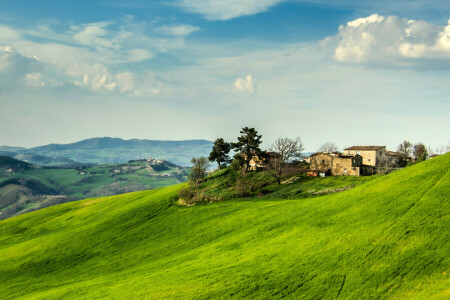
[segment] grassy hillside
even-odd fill
[[[231,168],[227,168],[215,172],[205,180],[199,184],[196,198],[192,199],[189,203],[204,202],[211,202],[227,200],[238,198],[251,197],[269,199],[299,199],[313,197],[338,192],[352,188],[375,179],[379,176],[362,176],[358,177],[348,176],[332,176],[323,178],[309,177],[304,173],[285,174],[282,178],[282,184],[279,185],[274,177],[270,175],[269,171],[263,171],[243,173],[242,171],[235,171]]]
[[[450,236],[449,231],[450,153],[373,180],[344,192],[297,200],[258,199],[246,198],[190,207],[175,205],[179,186],[98,199],[89,199],[56,206],[0,222],[0,290],[4,299],[136,298],[251,298],[286,297],[310,299],[412,298],[433,299],[444,299],[450,296]]]

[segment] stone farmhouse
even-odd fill
[[[396,152],[387,151],[385,146],[353,146],[351,147],[345,148],[342,154],[337,152],[329,153],[316,153],[310,156],[310,176],[326,175],[345,176],[352,176],[369,175],[374,174],[377,163],[382,157],[386,155],[394,158],[398,166],[401,161],[401,154]]]
[[[362,164],[375,167],[378,160],[384,155],[386,155],[386,147],[384,146],[351,146],[353,147],[345,148],[343,154],[346,155],[351,156],[358,155],[362,156],[363,160]]]
[[[266,169],[267,165],[270,161],[271,160],[278,159],[281,157],[278,153],[274,152],[270,152],[266,151],[267,152],[263,152],[260,156],[256,155],[256,154],[252,156],[252,158],[249,163],[249,170],[255,171],[260,170]],[[245,154],[244,157],[245,159]]]
[[[337,152],[331,153],[316,153],[310,156],[311,159],[309,176],[316,176],[320,175],[323,176],[327,175],[340,176],[353,176],[366,175],[373,174],[373,167],[369,166],[363,165],[363,158],[360,154],[352,155],[344,155]]]

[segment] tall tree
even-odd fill
[[[225,142],[223,138],[218,138],[214,143],[212,150],[209,156],[209,159],[211,162],[216,161],[218,164],[219,169],[221,169],[224,163],[225,164],[226,164],[230,162],[230,158],[228,155],[231,149],[231,147],[230,143],[226,142]]]
[[[299,137],[295,139],[285,138],[278,138],[269,148],[270,151],[275,152],[275,155],[271,155],[266,158],[270,174],[276,179],[278,184],[281,185],[281,179],[285,165],[292,159],[296,158],[300,158],[304,149],[303,143]]]
[[[238,143],[231,143],[231,147],[241,154],[244,159],[245,163],[245,171],[247,172],[249,168],[250,162],[254,155],[261,155],[261,150],[259,147],[262,141],[261,142],[262,135],[258,135],[258,132],[253,128],[245,127],[239,132],[242,134],[238,138]]]
[[[330,142],[327,142],[323,144],[318,148],[317,152],[321,152],[330,153],[339,151],[339,147],[334,143]]]
[[[416,162],[422,161],[426,160],[428,156],[428,152],[426,146],[422,143],[416,143],[413,148],[413,154]]]
[[[199,182],[205,178],[206,177],[206,173],[209,163],[207,158],[205,157],[201,157],[197,158],[192,158],[191,163],[193,164],[188,175],[188,179],[190,183],[190,184],[195,186],[195,189],[197,189]]]

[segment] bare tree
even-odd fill
[[[323,144],[318,148],[317,152],[321,152],[330,153],[339,151],[339,147],[334,143],[330,142],[327,142]]]
[[[377,161],[376,166],[376,170],[377,174],[383,174],[385,175],[391,172],[395,169],[396,165],[396,162],[394,157],[389,155],[383,154]]]
[[[281,184],[281,179],[285,165],[291,160],[295,158],[301,158],[304,147],[302,140],[298,136],[296,139],[284,138],[278,138],[269,148],[270,152],[271,151],[275,153],[267,157],[268,163],[268,169],[273,177],[277,180],[278,184]]]
[[[404,140],[399,146],[398,145],[397,152],[401,153],[404,159],[407,159],[411,157],[412,156],[412,152],[413,144],[408,141]]]

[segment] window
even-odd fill
[[[322,160],[322,163],[325,163],[325,160]]]
[[[372,161],[370,160],[372,159],[368,159],[368,162]]]

